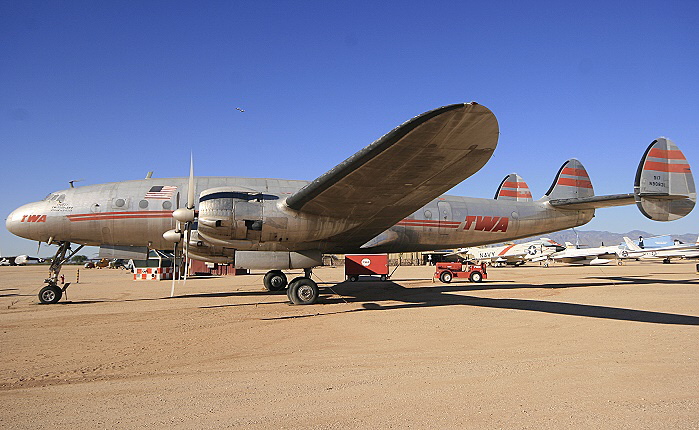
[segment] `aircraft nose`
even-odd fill
[[[37,203],[29,203],[18,208],[9,214],[6,220],[6,229],[17,236],[33,240],[38,240],[32,236],[32,223],[27,222],[28,218],[36,213],[37,213]]]

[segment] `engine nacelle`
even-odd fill
[[[260,241],[263,219],[263,201],[270,198],[279,199],[275,196],[267,196],[255,191],[238,187],[219,187],[206,190],[201,193],[199,201],[199,209],[198,228],[204,236],[225,241],[240,240]]]

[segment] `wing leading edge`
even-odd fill
[[[328,240],[332,242],[342,242],[350,246],[361,245],[478,171],[490,158],[497,144],[499,129],[495,115],[484,106],[473,102],[446,106],[422,114],[401,125],[330,170],[287,199],[285,204],[291,209],[305,213],[349,220],[357,226]]]

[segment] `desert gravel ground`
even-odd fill
[[[0,267],[0,427],[5,428],[364,428],[520,428],[699,429],[699,282],[695,262],[632,262],[622,266],[493,268],[484,283],[454,282],[448,285],[432,281],[433,267],[399,267],[390,282],[369,281],[343,282],[343,268],[318,268],[313,274],[324,289],[318,305],[290,306],[285,294],[268,294],[261,289],[262,273],[233,277],[190,280],[169,299],[171,282],[132,281],[128,271],[80,269],[80,283],[69,286],[67,299],[56,305],[38,305],[36,296],[47,270],[46,266]],[[66,281],[75,281],[77,267],[65,266]]]

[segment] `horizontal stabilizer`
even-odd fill
[[[696,202],[696,190],[690,167],[684,155],[673,142],[664,138],[660,138],[653,141],[647,149],[638,167],[634,185],[634,193],[599,196],[594,195],[590,184],[590,194],[586,196],[563,196],[556,190],[561,174],[557,178],[547,196],[550,196],[549,205],[561,209],[579,210],[628,205],[636,203],[641,212],[648,218],[659,221],[669,221],[681,218],[691,212]],[[561,171],[565,170],[565,164]]]
[[[660,221],[669,221],[678,219],[690,213],[696,203],[696,191],[691,169],[684,155],[673,142],[665,138],[658,138],[651,143],[643,157],[637,171],[634,187],[635,201],[640,211],[648,218]]]
[[[522,201],[533,201],[532,196],[528,186],[521,177],[515,173],[512,173],[504,178],[497,190],[494,198],[497,200]]]

